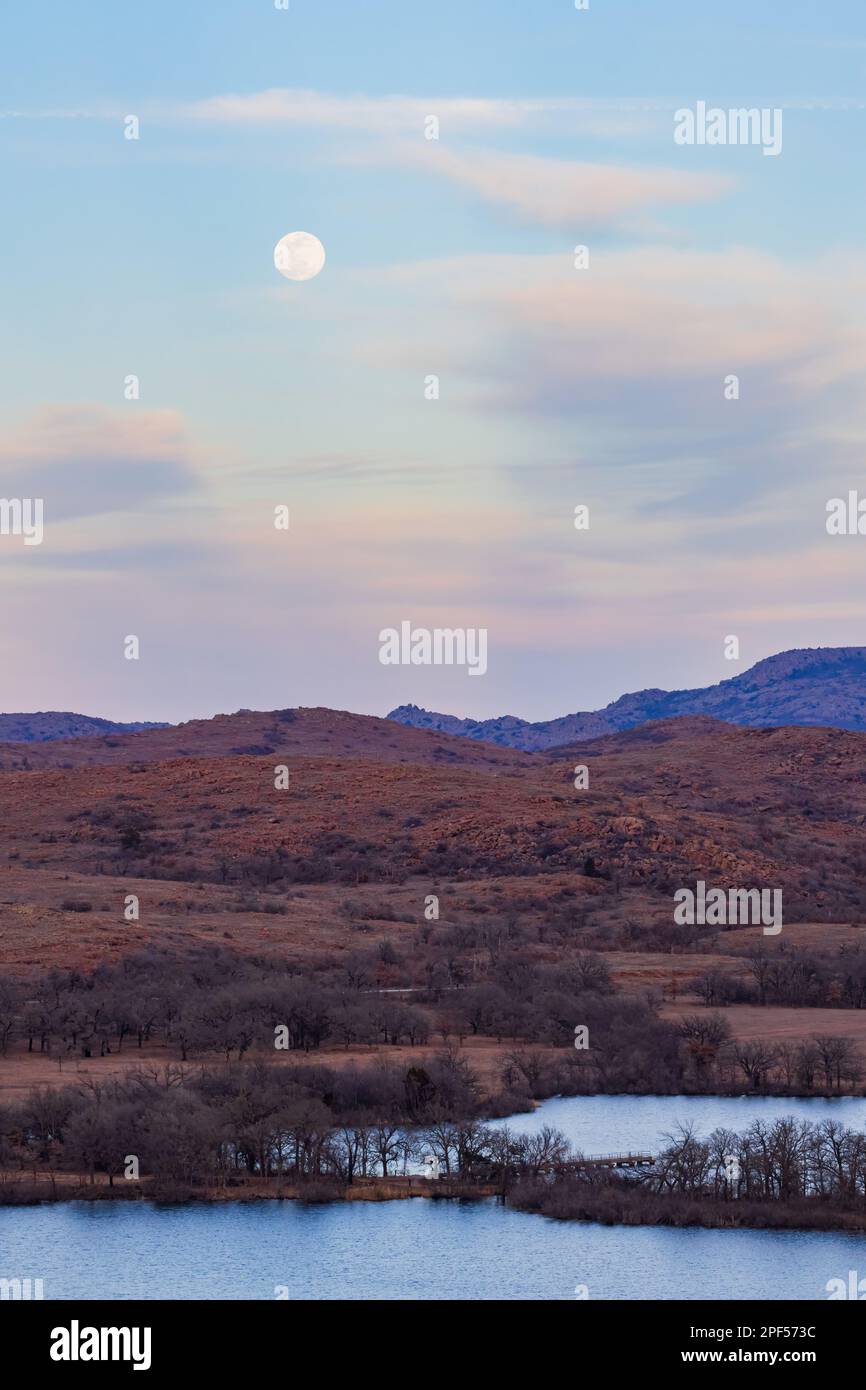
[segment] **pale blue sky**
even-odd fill
[[[865,537],[827,538],[824,502],[864,480],[864,137],[866,133],[866,25],[860,3],[592,3],[583,13],[566,0],[447,0],[434,6],[294,0],[286,14],[266,0],[152,0],[145,6],[48,2],[0,18],[0,159],[3,167],[0,493],[45,496],[46,536],[41,548],[0,536],[5,709],[74,708],[114,717],[177,719],[237,708],[319,703],[378,713],[407,700],[462,714],[545,717],[605,703],[628,688],[711,683],[784,646],[863,644]],[[448,669],[382,668],[377,633],[408,618],[423,626],[487,626],[490,670],[482,680]],[[783,107],[783,151],[776,159],[753,147],[677,147],[673,111],[702,99],[711,105]],[[275,241],[298,228],[316,233],[328,251],[324,273],[306,285],[287,284],[271,264]],[[591,532],[577,536],[569,520],[576,502],[591,504]],[[291,506],[291,532],[273,532],[275,504]],[[723,661],[723,637],[740,635],[742,662]],[[123,661],[122,637],[140,635],[141,661]],[[723,401],[725,373],[741,376],[741,400]],[[591,246],[590,271],[572,267],[575,244]],[[424,401],[426,374],[440,375],[441,399]],[[141,400],[124,400],[126,374],[140,376]],[[123,116],[140,118],[140,140],[123,139]],[[424,140],[425,114],[439,116],[440,140]]]

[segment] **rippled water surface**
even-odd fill
[[[148,1204],[70,1203],[31,1208],[0,1208],[0,1276],[43,1278],[45,1298],[273,1299],[280,1288],[292,1299],[574,1299],[576,1286],[586,1285],[591,1298],[642,1299],[823,1299],[827,1282],[856,1270],[866,1278],[866,1238],[850,1235],[609,1227],[557,1222],[505,1209],[493,1199],[470,1203],[417,1200],[308,1206],[293,1202],[232,1203],[159,1208]],[[813,1120],[835,1115],[852,1127],[865,1126],[863,1101],[809,1101],[660,1097],[583,1097],[549,1101],[534,1114],[512,1117],[511,1126],[526,1130],[548,1123],[563,1129],[585,1153],[657,1148],[662,1133],[692,1120],[702,1133],[720,1125],[742,1129],[755,1117],[771,1118],[789,1112]]]

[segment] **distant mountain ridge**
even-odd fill
[[[735,677],[701,689],[674,691],[650,689],[624,695],[601,710],[570,714],[549,721],[531,722],[509,715],[478,721],[429,711],[410,704],[393,709],[387,717],[404,725],[480,740],[526,751],[538,751],[578,740],[589,740],[630,729],[648,721],[688,716],[707,716],[732,724],[750,727],[774,727],[786,725],[826,726],[855,731],[866,731],[866,647],[792,649],[767,658]]]
[[[36,773],[52,768],[116,768],[127,764],[137,768],[156,762],[264,758],[279,762],[288,757],[348,758],[384,764],[409,763],[500,770],[532,765],[535,757],[520,751],[404,727],[384,718],[326,709],[302,707],[264,712],[246,710],[128,732],[46,739],[27,743],[0,741],[0,773],[17,770]]]
[[[385,719],[409,728],[481,741],[524,752],[535,752],[577,741],[604,738],[656,720],[705,717],[744,727],[813,726],[866,732],[866,647],[794,649],[766,658],[735,677],[701,689],[674,691],[651,689],[625,694],[601,710],[572,713],[549,721],[531,722],[512,715],[477,721],[430,711],[409,703],[392,710]],[[217,740],[211,751],[216,754],[254,752],[254,746],[222,748],[230,721],[238,721],[238,738],[245,719],[252,729],[295,714],[285,711],[258,715],[244,709],[235,715],[177,725],[155,721],[121,722],[69,712],[0,713],[0,744],[34,744],[172,730],[161,756],[183,756],[187,750],[182,745],[194,729],[212,729],[205,742]],[[309,722],[314,715],[331,715],[345,719],[362,718],[335,711],[296,711]],[[383,735],[387,722],[365,717],[365,726],[376,724]],[[349,731],[347,750],[353,742]]]
[[[69,712],[47,711],[31,713],[10,713],[0,714],[0,742],[40,743],[70,738],[129,733],[150,729],[168,727],[164,724],[152,722],[133,722],[125,723]]]

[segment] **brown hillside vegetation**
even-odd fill
[[[828,923],[825,945],[834,940],[831,922],[860,927],[866,914],[866,735],[813,729],[747,730],[704,720],[669,721],[588,744],[533,756],[351,715],[314,710],[280,715],[237,715],[171,729],[27,749],[31,770],[0,773],[0,822],[8,857],[0,869],[0,944],[6,964],[87,963],[165,931],[173,942],[217,930],[256,948],[274,938],[297,947],[346,943],[354,933],[344,899],[359,894],[374,921],[377,901],[412,923],[421,920],[424,895],[445,889],[441,914],[459,919],[472,897],[482,912],[519,913],[541,920],[566,907],[592,923],[604,947],[636,949],[647,929],[659,929],[662,950],[708,949],[707,929],[672,926],[672,893],[703,878],[709,885],[783,888],[786,923]],[[141,897],[141,923],[124,925],[120,908],[131,890]],[[723,934],[740,952],[761,933],[749,927]],[[573,768],[584,761],[591,771],[588,790],[574,790]],[[274,768],[289,768],[289,788],[274,789]],[[174,740],[187,756],[159,757]],[[62,766],[71,750],[79,765]]]
[[[531,755],[343,713],[303,710],[239,715],[110,738],[5,749],[0,781],[0,821],[7,853],[0,865],[0,963],[16,985],[7,1086],[51,1077],[59,1043],[26,1042],[29,990],[49,972],[92,971],[155,951],[145,969],[156,980],[173,959],[198,978],[188,953],[222,949],[325,986],[334,1029],[317,1045],[339,1065],[377,1053],[377,1027],[393,1061],[396,1047],[422,1047],[422,1057],[447,1040],[486,1046],[481,1076],[489,1078],[517,1043],[566,1048],[574,1024],[573,985],[592,952],[602,960],[614,993],[636,1011],[628,1026],[594,996],[600,1026],[613,1029],[623,1054],[610,1075],[599,1052],[597,1085],[659,1086],[667,1075],[662,1043],[628,1045],[628,1028],[652,1029],[647,1007],[686,1039],[675,1047],[683,1085],[707,1086],[704,1055],[715,1058],[718,1086],[737,1087],[740,1074],[789,1086],[856,1085],[856,1065],[834,1079],[832,1058],[792,1060],[784,1045],[821,1033],[864,1049],[866,1011],[866,782],[862,774],[866,735],[819,729],[741,729],[701,718],[666,721],[593,742]],[[757,924],[724,928],[674,924],[673,893],[700,880],[711,886],[782,889],[785,926],[768,938]],[[61,1045],[99,1072],[119,1064],[107,1014],[85,1024],[86,1048],[75,1023],[60,1026]],[[721,1010],[731,1036],[779,1043],[766,1067],[704,1043],[692,1018]],[[373,996],[392,993],[410,1011],[396,1027],[367,1018]],[[272,977],[255,965],[239,996],[269,998]],[[237,967],[201,956],[209,991]],[[535,1094],[572,1084],[554,1067],[544,1080],[522,1082]],[[206,1051],[216,1025],[205,1006],[197,1027]],[[265,1004],[257,1004],[251,1037],[267,1040]],[[144,1038],[171,1055],[172,1025]],[[126,986],[99,985],[111,1009]],[[589,788],[574,788],[575,767],[589,766]],[[129,894],[138,898],[139,919],[123,917]],[[275,769],[288,768],[288,787],[275,787]],[[438,917],[424,915],[432,894],[438,901]]]

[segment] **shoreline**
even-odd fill
[[[0,1184],[0,1211],[77,1202],[127,1202],[181,1208],[274,1201],[302,1202],[306,1205],[335,1205],[351,1202],[411,1201],[414,1197],[429,1201],[498,1201],[505,1210],[579,1226],[642,1227],[672,1230],[761,1230],[773,1233],[866,1235],[866,1212],[815,1207],[811,1213],[798,1208],[794,1214],[775,1202],[690,1202],[688,1211],[642,1212],[638,1202],[613,1213],[606,1201],[594,1202],[588,1193],[574,1212],[546,1211],[545,1206],[516,1203],[495,1183],[435,1183],[421,1178],[416,1185],[397,1179],[385,1184],[373,1179],[368,1187],[355,1183],[329,1191],[304,1191],[302,1186],[268,1187],[260,1183],[244,1188],[191,1187],[184,1191],[150,1191],[139,1182],[135,1191],[102,1183],[51,1188],[48,1182]],[[19,1200],[7,1201],[10,1187],[19,1187]]]
[[[866,1234],[866,1211],[799,1204],[795,1212],[775,1202],[766,1203],[743,1200],[732,1202],[672,1201],[670,1211],[659,1211],[657,1199],[647,1198],[646,1207],[655,1205],[656,1211],[643,1210],[640,1195],[630,1193],[632,1200],[619,1204],[589,1187],[570,1211],[547,1209],[544,1203],[518,1201],[515,1189],[503,1193],[501,1184],[422,1178],[357,1179],[349,1185],[318,1182],[282,1185],[257,1181],[216,1188],[200,1186],[161,1188],[147,1180],[111,1187],[107,1181],[52,1182],[44,1177],[34,1180],[0,1174],[0,1210],[77,1202],[126,1202],[187,1208],[200,1205],[246,1204],[270,1201],[287,1201],[315,1205],[421,1199],[436,1201],[479,1201],[497,1199],[505,1209],[562,1223],[616,1227],[652,1227],[660,1229],[745,1230],[818,1234]]]
[[[443,1178],[432,1180],[419,1176],[357,1178],[348,1183],[312,1179],[302,1183],[255,1179],[216,1186],[193,1184],[160,1185],[150,1178],[131,1180],[116,1179],[112,1186],[103,1174],[93,1183],[78,1175],[56,1173],[53,1183],[49,1175],[41,1174],[35,1178],[0,1171],[0,1209],[78,1201],[149,1202],[162,1205],[219,1204],[227,1202],[247,1203],[261,1201],[298,1201],[311,1205],[357,1201],[376,1202],[422,1198],[437,1200],[479,1200],[503,1195],[501,1184]]]

